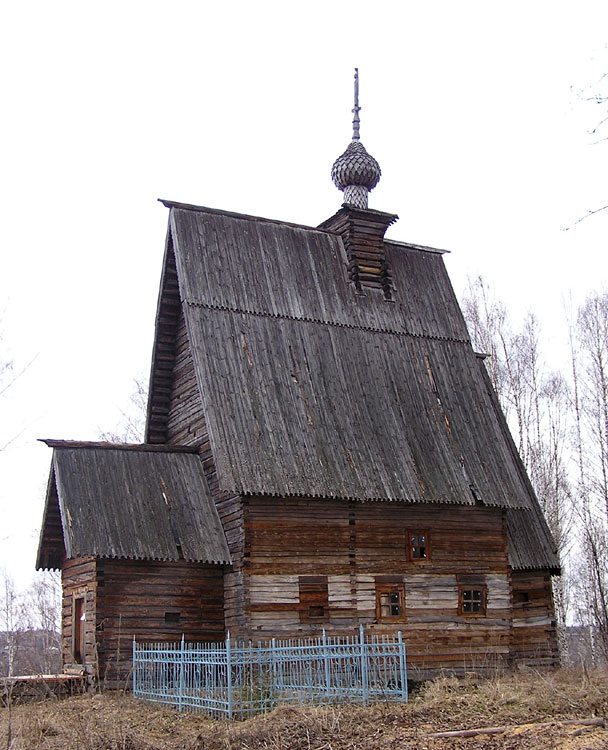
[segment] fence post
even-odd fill
[[[226,641],[226,656],[227,678],[227,687],[228,709],[228,719],[233,719],[232,686],[231,659],[231,649],[230,634],[228,630]]]
[[[133,639],[133,664],[132,681],[133,695],[136,696],[136,676],[137,672],[136,653],[136,640],[134,634]]]
[[[323,628],[322,633],[323,652],[324,664],[325,678],[327,698],[329,700],[331,692],[330,669],[329,662],[329,658],[327,645],[327,641],[325,628]]]
[[[398,633],[399,657],[400,678],[401,684],[401,696],[404,701],[408,701],[407,673],[406,668],[406,655],[405,644],[402,639],[402,634],[400,630]]]
[[[263,668],[262,651],[261,642],[258,640],[257,651],[257,670],[258,668],[257,677],[260,709],[265,712],[267,707],[266,702],[264,681]],[[249,698],[250,703],[255,707],[255,693],[253,689],[253,678],[252,680],[252,689]],[[253,649],[253,645],[250,640],[249,645],[250,652]]]
[[[272,637],[271,644],[271,683],[270,687],[271,705],[274,708],[275,699],[280,693],[283,688],[282,681],[279,684],[279,672],[277,662],[276,639]]]
[[[361,623],[360,628],[360,640],[361,662],[361,671],[362,693],[363,705],[366,706],[368,702],[368,670],[367,657],[365,645],[363,625]]]
[[[179,685],[178,708],[179,712],[182,712],[182,707],[184,687],[184,680],[185,658],[185,637],[183,633],[182,636],[181,643],[180,662]]]

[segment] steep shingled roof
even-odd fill
[[[348,280],[342,240],[332,232],[175,204],[171,209],[167,264],[174,252],[177,276],[221,490],[277,495],[340,496],[364,500],[377,499],[473,504],[478,499],[488,505],[510,508],[529,508],[531,499],[493,411],[440,253],[388,241],[385,248],[393,279],[394,301],[388,302],[373,290],[357,295]]]
[[[483,362],[483,357],[478,355],[478,363],[481,375],[498,421],[502,427],[504,442],[510,448],[514,461],[518,467],[524,483],[527,486],[530,498],[530,510],[507,509],[506,514],[507,535],[509,542],[509,563],[514,570],[548,569],[555,574],[560,574],[561,568],[556,546],[531,483],[512,437],[487,371]]]
[[[64,552],[68,558],[87,556],[118,558],[192,561],[230,564],[230,556],[221,523],[209,492],[198,455],[187,451],[144,446],[46,441],[54,450],[36,568],[59,568]]]

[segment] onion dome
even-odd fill
[[[333,182],[340,190],[344,190],[348,185],[362,185],[371,191],[377,184],[382,174],[378,163],[366,150],[362,143],[358,140],[353,140],[342,155],[334,162],[331,173]]]
[[[344,203],[357,206],[364,209],[368,207],[368,193],[378,184],[381,174],[380,165],[367,151],[359,139],[359,114],[360,108],[358,102],[358,69],[355,69],[355,100],[353,126],[353,139],[343,154],[337,158],[332,167],[331,176],[336,187],[344,192]]]

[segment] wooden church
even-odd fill
[[[368,193],[379,181],[380,168],[360,142],[357,81],[352,142],[333,165],[332,178],[345,197],[340,210],[316,228],[168,201],[169,221],[156,320],[145,443],[136,445],[46,440],[53,454],[36,567],[62,570],[64,667],[80,667],[110,685],[123,685],[130,671],[132,638],[144,641],[221,641],[226,635],[255,641],[327,633],[354,634],[362,623],[369,635],[401,631],[407,645],[409,674],[425,677],[445,669],[459,672],[521,665],[552,666],[558,659],[550,577],[560,572],[553,542],[479,355],[474,351],[439,250],[385,239],[385,232],[398,216],[368,208]]]

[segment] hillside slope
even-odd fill
[[[167,750],[174,747],[183,750],[360,750],[472,748],[604,750],[608,747],[608,729],[598,720],[608,715],[608,671],[576,673],[562,672],[546,674],[529,672],[482,681],[470,677],[466,680],[444,677],[421,687],[407,705],[396,704],[367,707],[282,707],[267,715],[256,717],[244,722],[219,722],[137,702],[127,695],[90,695],[13,707],[10,715],[13,750]],[[478,729],[504,726],[505,731],[458,738],[433,737],[438,732]],[[3,707],[0,716],[0,747],[7,748],[9,710]],[[571,723],[578,718],[588,723]]]

